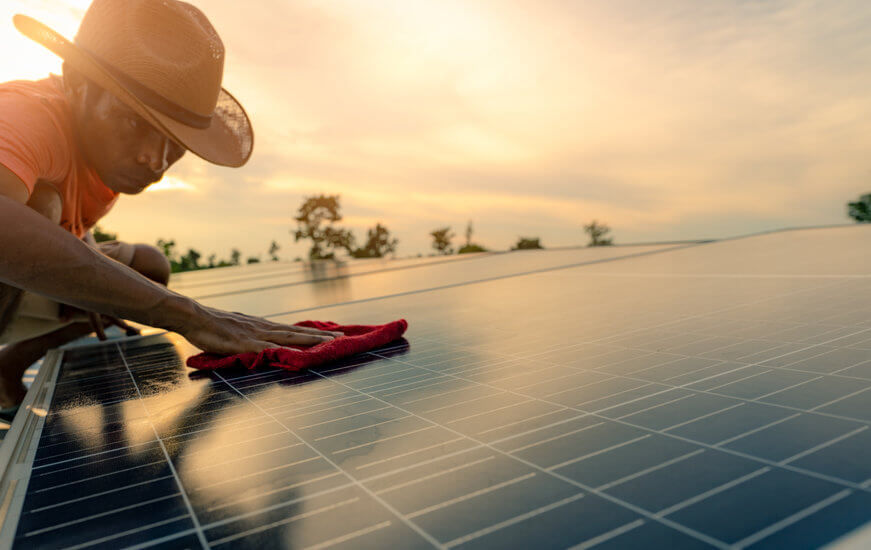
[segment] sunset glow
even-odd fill
[[[468,219],[474,220],[477,241],[493,249],[507,249],[521,236],[539,237],[546,247],[585,244],[582,225],[595,218],[612,226],[616,243],[730,236],[781,227],[847,223],[844,204],[869,190],[871,135],[871,42],[864,31],[871,22],[871,4],[857,0],[834,4],[808,0],[760,2],[671,0],[505,2],[501,0],[258,1],[244,6],[232,0],[196,0],[222,36],[227,52],[224,85],[243,103],[253,121],[257,138],[254,156],[246,167],[235,170],[213,167],[188,154],[166,178],[138,197],[123,197],[102,225],[127,240],[150,242],[174,237],[181,247],[225,254],[233,246],[251,255],[262,254],[273,238],[281,243],[283,259],[305,254],[305,246],[291,242],[292,217],[305,196],[318,193],[341,194],[346,223],[360,235],[376,221],[385,224],[400,239],[399,255],[428,254],[431,229],[450,224],[459,234]],[[17,34],[10,20],[13,13],[31,14],[72,39],[89,0],[5,0],[0,7],[0,45],[7,54],[0,68],[0,79],[39,78],[60,70],[60,61],[45,49]]]

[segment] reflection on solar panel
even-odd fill
[[[351,282],[347,302],[306,312],[305,317],[371,323],[406,317],[411,325],[405,342],[314,371],[191,372],[182,360],[194,351],[178,339],[160,335],[65,351],[45,418],[34,424],[33,449],[18,452],[32,462],[32,472],[14,493],[21,507],[14,541],[19,547],[484,548],[595,548],[817,547],[839,539],[871,521],[871,309],[869,228],[789,232],[669,250],[597,264],[561,268],[537,257],[538,273],[502,277],[486,258],[368,276],[368,283]],[[242,293],[233,309],[244,309],[254,293]],[[440,289],[403,287],[412,278]]]

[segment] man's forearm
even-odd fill
[[[179,331],[199,308],[193,301],[153,283],[133,270],[104,256],[83,242],[25,206],[0,195],[0,248],[2,255],[0,262],[0,282],[45,295],[58,301],[88,310],[133,320],[148,325]]]

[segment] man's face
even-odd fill
[[[72,106],[76,120],[79,145],[89,163],[97,172],[104,184],[114,191],[127,194],[138,194],[151,184],[160,180],[166,170],[183,156],[185,149],[162,134],[116,97],[88,82],[86,88],[73,96]]]

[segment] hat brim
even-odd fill
[[[44,46],[63,59],[82,74],[129,106],[153,126],[196,155],[211,163],[224,166],[239,167],[245,164],[253,151],[253,131],[249,118],[239,102],[227,90],[222,89],[209,127],[205,129],[195,128],[184,124],[148,106],[116,79],[98,62],[89,54],[49,27],[30,17],[18,14],[13,17],[13,21],[19,32]]]

